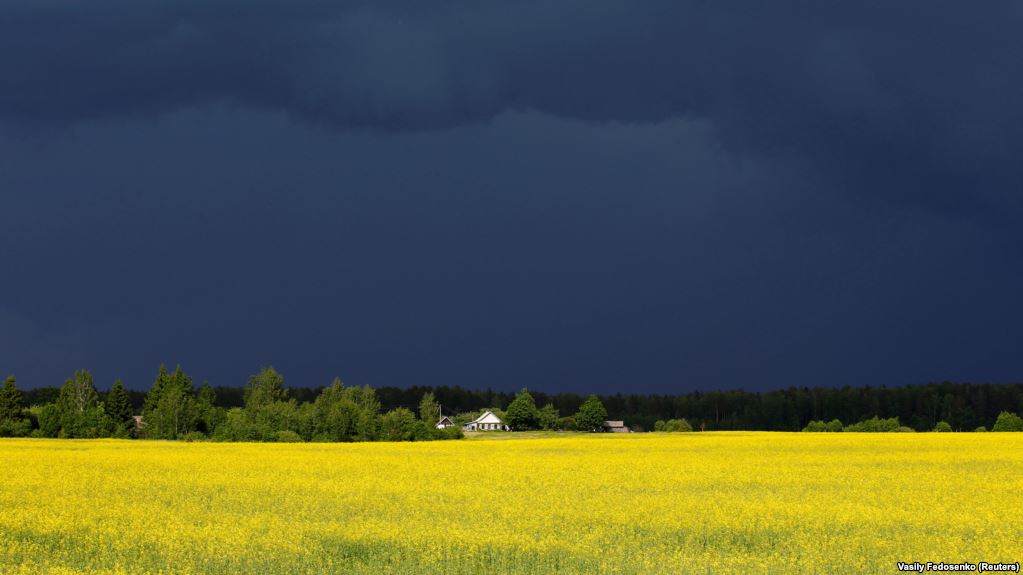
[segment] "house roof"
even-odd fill
[[[477,418],[469,423],[502,423],[502,421],[494,414],[490,410],[486,411]]]
[[[610,421],[606,421],[602,424],[606,427],[625,427],[624,422],[625,421],[612,421],[608,420]]]

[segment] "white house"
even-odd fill
[[[462,426],[464,431],[496,431],[501,430],[510,432],[510,428],[506,425],[494,414],[490,411],[486,411],[476,419]]]
[[[446,416],[442,416],[436,425],[436,429],[443,429],[454,426],[454,423]]]

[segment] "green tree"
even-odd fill
[[[299,412],[297,403],[294,399],[286,401],[276,401],[266,404],[253,413],[249,413],[250,422],[254,429],[255,438],[260,441],[276,441],[278,432],[285,431],[297,432],[299,428]]]
[[[220,441],[255,441],[259,439],[254,433],[248,417],[244,409],[236,407],[226,410],[224,421],[217,427],[213,438]]]
[[[583,403],[574,417],[578,429],[589,431],[599,431],[607,417],[607,412],[601,400],[595,395],[590,395]]]
[[[98,394],[95,388],[93,377],[88,370],[83,369],[75,372],[73,377],[66,380],[64,385],[61,389],[58,401],[58,407],[63,414],[80,414],[94,407],[98,402]]]
[[[144,400],[142,412],[144,419],[156,408],[163,393],[163,389],[170,378],[165,365],[161,364],[158,369],[158,374]]]
[[[165,367],[161,366],[156,380],[146,398],[143,411],[144,437],[156,439],[174,439],[196,430],[198,417],[191,378],[178,366],[173,373],[168,373]]]
[[[17,390],[15,376],[9,376],[4,382],[0,392],[0,437],[10,436],[15,437],[26,436],[31,432],[32,426],[31,420],[24,417],[23,401],[21,393]]]
[[[945,421],[942,420],[937,423],[933,431],[938,432],[953,432],[951,425]]]
[[[834,419],[826,424],[826,432],[841,432],[843,429],[843,425],[841,421],[837,419]]]
[[[88,370],[83,369],[75,372],[74,376],[66,381],[60,392],[57,406],[60,422],[60,436],[71,438],[90,438],[101,437],[109,435],[112,425],[99,402],[92,375]]]
[[[1023,431],[1023,419],[1014,413],[1003,411],[998,416],[995,423],[992,427],[991,431],[998,432],[1019,432]]]
[[[408,409],[400,407],[386,413],[382,419],[382,429],[381,431],[382,439],[386,441],[411,441],[416,439],[417,433],[417,425],[423,427],[422,422],[417,420],[414,414]]]
[[[116,427],[116,431],[120,436],[129,433],[134,427],[133,415],[129,397],[126,389],[120,379],[116,379],[108,394],[104,405],[104,409],[106,414]]]
[[[271,366],[262,368],[257,374],[250,376],[245,394],[245,409],[251,412],[257,411],[266,405],[285,400],[287,395],[284,385],[284,377]]]
[[[429,428],[433,429],[439,420],[440,416],[440,407],[432,392],[426,392],[422,397],[419,406],[419,414],[420,418]]]
[[[358,418],[356,425],[356,440],[365,441],[376,441],[379,437],[382,423],[380,413],[381,405],[374,390],[367,385],[361,387],[350,387],[345,389],[345,396],[359,407]]]
[[[560,417],[560,413],[556,407],[551,403],[547,403],[544,407],[540,409],[538,418],[539,428],[546,430],[554,430],[559,428]]]
[[[208,436],[212,436],[215,431],[217,426],[222,423],[225,417],[225,410],[215,405],[216,401],[216,397],[214,389],[210,386],[208,382],[204,382],[197,392],[195,403],[198,430]]]
[[[525,387],[521,391],[510,404],[506,412],[505,423],[514,431],[518,431],[536,429],[539,423],[539,412],[536,406],[535,401]]]
[[[6,378],[0,391],[0,422],[6,421],[11,422],[21,419],[23,409],[22,396],[16,385],[16,378],[12,375]]]
[[[33,406],[29,411],[34,411],[38,424],[38,436],[43,437],[54,438],[59,436],[61,429],[61,420],[60,413],[55,403],[48,403],[40,406]]]
[[[353,441],[357,437],[361,413],[360,407],[353,399],[353,395],[344,386],[340,378],[335,378],[331,385],[324,389],[316,399],[314,405],[314,438],[318,441]]]

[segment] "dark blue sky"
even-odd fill
[[[696,389],[916,383],[944,379],[999,382],[1023,380],[1023,69],[1023,5],[1017,2],[715,2],[672,0],[413,1],[8,0],[0,8],[0,371],[17,375],[21,386],[59,385],[75,368],[90,367],[104,389],[117,376],[134,388],[148,388],[160,363],[181,364],[197,380],[238,386],[262,364],[278,367],[292,386],[322,386],[337,374],[350,384],[669,393]]]

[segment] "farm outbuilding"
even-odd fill
[[[442,416],[439,420],[435,427],[438,429],[444,429],[456,425],[446,416]]]
[[[632,431],[627,427],[625,425],[623,421],[609,421],[604,421],[602,428],[603,432],[619,433],[628,433]]]

